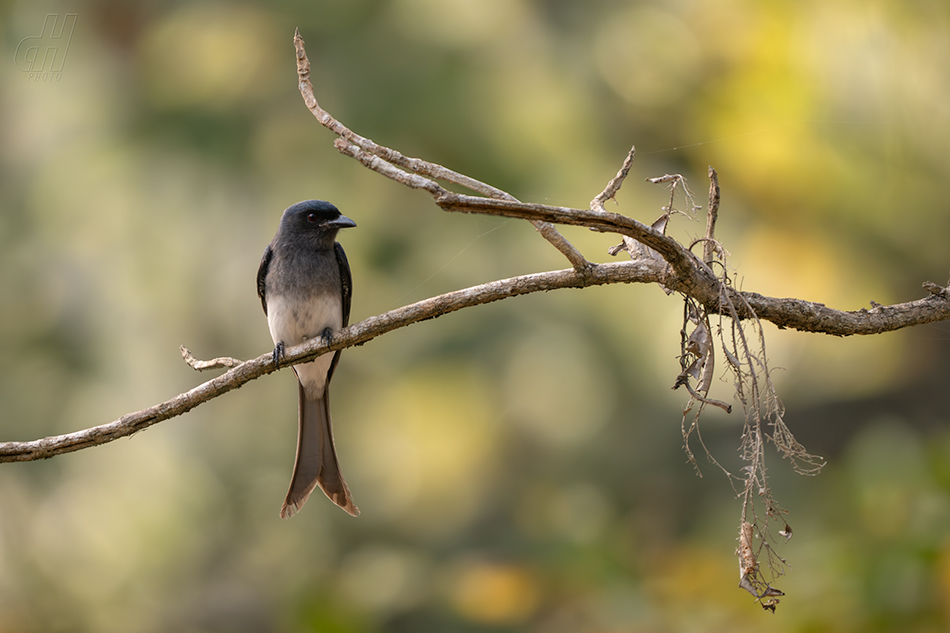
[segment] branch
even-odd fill
[[[205,371],[215,369],[228,368],[232,368],[240,365],[244,361],[230,357],[220,357],[205,361],[195,358],[190,351],[185,346],[180,346],[180,352],[184,361],[190,366],[197,371]]]
[[[317,104],[310,78],[310,66],[299,32],[294,34],[300,90],[307,106],[319,122],[339,136],[334,147],[373,170],[406,186],[427,191],[442,210],[526,219],[571,262],[573,268],[500,280],[430,298],[368,319],[344,329],[329,343],[320,338],[286,350],[286,365],[310,361],[324,353],[362,344],[390,331],[465,308],[528,293],[572,287],[578,288],[615,283],[656,283],[690,297],[711,312],[728,313],[736,319],[761,318],[784,328],[838,335],[874,334],[950,318],[950,290],[935,284],[924,284],[932,296],[908,303],[849,312],[834,310],[821,304],[795,299],[777,299],[723,287],[706,262],[664,232],[618,213],[606,212],[603,204],[616,195],[633,162],[633,148],[617,175],[591,203],[590,210],[522,203],[508,193],[437,164],[406,156],[352,132]],[[229,371],[167,401],[124,416],[112,422],[78,432],[31,441],[0,443],[0,462],[37,460],[106,443],[185,413],[199,405],[275,370],[271,351],[244,363],[225,357],[206,362],[185,358],[194,368],[231,366]],[[626,236],[656,251],[663,261],[644,256],[625,263],[592,264],[554,228],[555,224],[575,225]],[[456,184],[487,197],[454,194],[438,184],[434,178]],[[712,240],[711,224],[706,238]],[[718,205],[718,186],[714,196]]]
[[[635,145],[629,151],[620,169],[613,179],[608,183],[604,190],[591,201],[590,206],[590,210],[605,212],[604,206],[607,201],[612,199],[616,202],[615,196],[619,191],[631,168],[636,152]]]
[[[513,201],[489,199],[447,192],[435,200],[442,210],[466,213],[477,213],[532,220],[541,220],[555,224],[583,226],[596,231],[614,233],[631,237],[651,247],[660,253],[673,269],[676,278],[685,294],[706,292],[709,298],[717,293],[718,287],[712,271],[689,251],[674,239],[634,219],[618,213],[561,207]]]
[[[781,329],[791,328],[796,330],[840,336],[880,334],[905,328],[950,319],[950,294],[945,287],[942,294],[935,294],[919,300],[886,306],[878,305],[869,310],[863,308],[857,311],[843,311],[830,308],[821,303],[792,298],[772,298],[749,292],[741,293],[753,311],[763,320],[770,321]],[[924,282],[924,288],[932,282]]]
[[[393,149],[379,145],[367,138],[353,132],[320,106],[315,96],[310,78],[310,63],[304,47],[304,42],[297,28],[294,38],[299,82],[298,86],[306,106],[323,126],[340,136],[340,140],[334,143],[335,147],[343,153],[359,159],[364,165],[413,188],[422,188],[437,196],[446,191],[431,179],[439,179],[454,183],[491,198],[518,201],[515,197],[502,190],[442,166],[421,159],[408,157]],[[539,233],[567,258],[575,270],[584,271],[591,265],[575,247],[551,224],[545,222],[531,221]],[[408,175],[403,170],[427,177],[414,180],[402,178]],[[380,171],[381,163],[371,159],[376,158],[393,168]]]
[[[625,235],[649,246],[661,254],[674,270],[661,281],[667,287],[691,297],[713,312],[724,311],[719,284],[709,267],[673,238],[622,214],[473,197],[448,192],[435,201],[443,210],[467,213],[480,213],[513,218],[540,219],[553,223],[585,226],[594,230]],[[755,316],[773,323],[781,329],[791,328],[803,331],[841,336],[877,334],[932,322],[950,319],[950,290],[927,281],[923,285],[932,295],[916,301],[855,311],[836,310],[819,303],[791,298],[772,298],[757,293],[729,290],[729,294],[736,305],[738,318],[745,319]],[[752,311],[744,307],[746,302]]]
[[[393,330],[469,307],[520,295],[563,288],[580,288],[617,283],[654,283],[662,277],[662,270],[653,262],[628,262],[593,265],[584,275],[571,269],[532,274],[499,280],[426,299],[367,319],[344,329],[329,344],[323,339],[314,339],[298,346],[287,348],[280,367],[311,361],[324,353],[363,344]],[[140,411],[128,414],[112,422],[73,433],[48,437],[33,441],[0,443],[0,462],[29,461],[47,458],[107,443],[133,434],[162,421],[184,414],[201,404],[239,387],[250,381],[275,371],[272,351],[243,362],[223,374],[169,400]]]
[[[662,232],[624,215],[605,211],[604,203],[615,196],[630,170],[636,149],[632,147],[619,172],[591,203],[591,209],[587,210],[523,203],[506,192],[444,167],[418,158],[411,158],[353,132],[320,106],[315,96],[310,76],[310,63],[298,29],[294,37],[300,91],[306,105],[319,122],[340,137],[333,145],[342,153],[357,159],[366,167],[409,187],[428,191],[443,210],[470,213],[481,213],[529,220],[570,262],[574,269],[583,274],[592,264],[554,228],[554,224],[571,224],[630,237],[658,252],[673,269],[674,275],[662,282],[665,287],[694,298],[712,312],[722,311],[719,280],[706,263],[715,244],[712,239],[719,206],[719,186],[717,173],[710,167],[710,207],[703,258],[699,259],[688,249]],[[944,294],[931,290],[932,295],[945,301],[921,301],[852,312],[832,310],[822,304],[794,299],[777,299],[745,292],[731,298],[737,306],[750,305],[755,314],[740,309],[739,318],[759,317],[780,327],[841,336],[856,334],[875,334],[950,318],[950,294],[944,288]],[[431,178],[442,179],[488,197],[466,196],[449,192]]]
[[[718,218],[718,212],[720,204],[720,188],[718,180],[718,174],[711,165],[708,169],[708,176],[710,181],[709,198],[707,217],[707,227],[704,242],[703,259],[708,265],[712,265],[717,246],[715,239],[715,225]]]

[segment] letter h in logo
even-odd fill
[[[56,13],[50,13],[46,15],[41,35],[24,37],[19,43],[15,55],[15,61],[18,68],[24,72],[37,73],[58,73],[62,71],[69,45],[77,19],[78,14],[70,13],[63,15]]]

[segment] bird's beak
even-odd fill
[[[337,218],[333,220],[325,221],[324,226],[326,227],[339,229],[356,227],[357,225],[354,221],[346,216],[341,215]]]

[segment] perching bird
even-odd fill
[[[334,239],[340,229],[357,226],[354,221],[340,213],[335,206],[326,201],[308,200],[290,206],[283,212],[277,233],[264,252],[257,275],[257,287],[274,345],[274,362],[278,363],[285,347],[293,346],[316,337],[330,339],[348,324],[352,293],[351,273],[344,250]],[[298,441],[292,481],[280,513],[282,518],[289,518],[298,512],[317,485],[334,503],[353,516],[359,515],[340,469],[335,450],[328,401],[328,386],[340,356],[340,351],[318,357],[312,362],[293,366],[298,382]]]

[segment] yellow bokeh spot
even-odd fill
[[[529,15],[523,0],[396,0],[393,4],[394,21],[414,39],[425,39],[450,48],[461,48],[484,45],[516,32],[523,27]]]
[[[654,8],[637,5],[624,10],[612,19],[604,21],[595,41],[595,58],[598,71],[607,84],[624,99],[637,105],[658,106],[673,102],[688,92],[701,70],[701,53],[698,41],[685,23],[674,15]]]
[[[581,443],[593,437],[607,424],[616,402],[615,384],[598,360],[585,337],[568,328],[551,328],[537,329],[534,335],[522,341],[512,350],[505,380],[506,411],[508,416],[531,437],[550,447],[566,447]]]
[[[744,285],[764,294],[777,297],[797,297],[815,301],[824,301],[840,303],[847,300],[843,295],[854,278],[847,266],[848,262],[838,261],[835,247],[817,232],[797,232],[789,230],[779,230],[762,226],[746,234],[742,245],[741,260],[755,264],[741,267],[738,273]]]
[[[484,624],[509,625],[521,623],[532,614],[540,601],[541,591],[538,580],[533,573],[523,567],[511,564],[478,561],[463,564],[458,571],[450,591],[450,601],[459,614],[470,620]]]
[[[147,31],[140,47],[140,54],[144,68],[143,75],[152,102],[177,108],[202,105],[223,109],[234,107],[236,101],[254,100],[274,87],[279,75],[272,70],[281,67],[277,44],[281,40],[269,14],[238,5],[197,4],[184,6]]]
[[[859,259],[822,237],[818,230],[805,232],[760,228],[746,234],[740,248],[736,250],[737,260],[756,263],[742,266],[738,269],[739,287],[775,297],[793,297],[826,304],[831,308],[850,311],[871,308],[871,299],[883,304],[895,301],[883,282],[867,274]],[[769,326],[766,331],[767,349],[771,367],[785,370],[772,374],[780,390],[789,389],[800,402],[818,401],[828,398],[857,397],[874,393],[905,374],[909,355],[904,334],[898,332],[883,336],[839,338],[808,336],[796,331],[777,331]]]
[[[357,414],[361,426],[355,433],[358,476],[369,481],[360,489],[375,497],[363,503],[380,514],[389,515],[411,528],[432,534],[450,532],[471,517],[478,508],[496,458],[497,420],[486,401],[488,390],[484,382],[466,370],[449,367],[435,367],[405,376],[365,403],[366,409]]]

